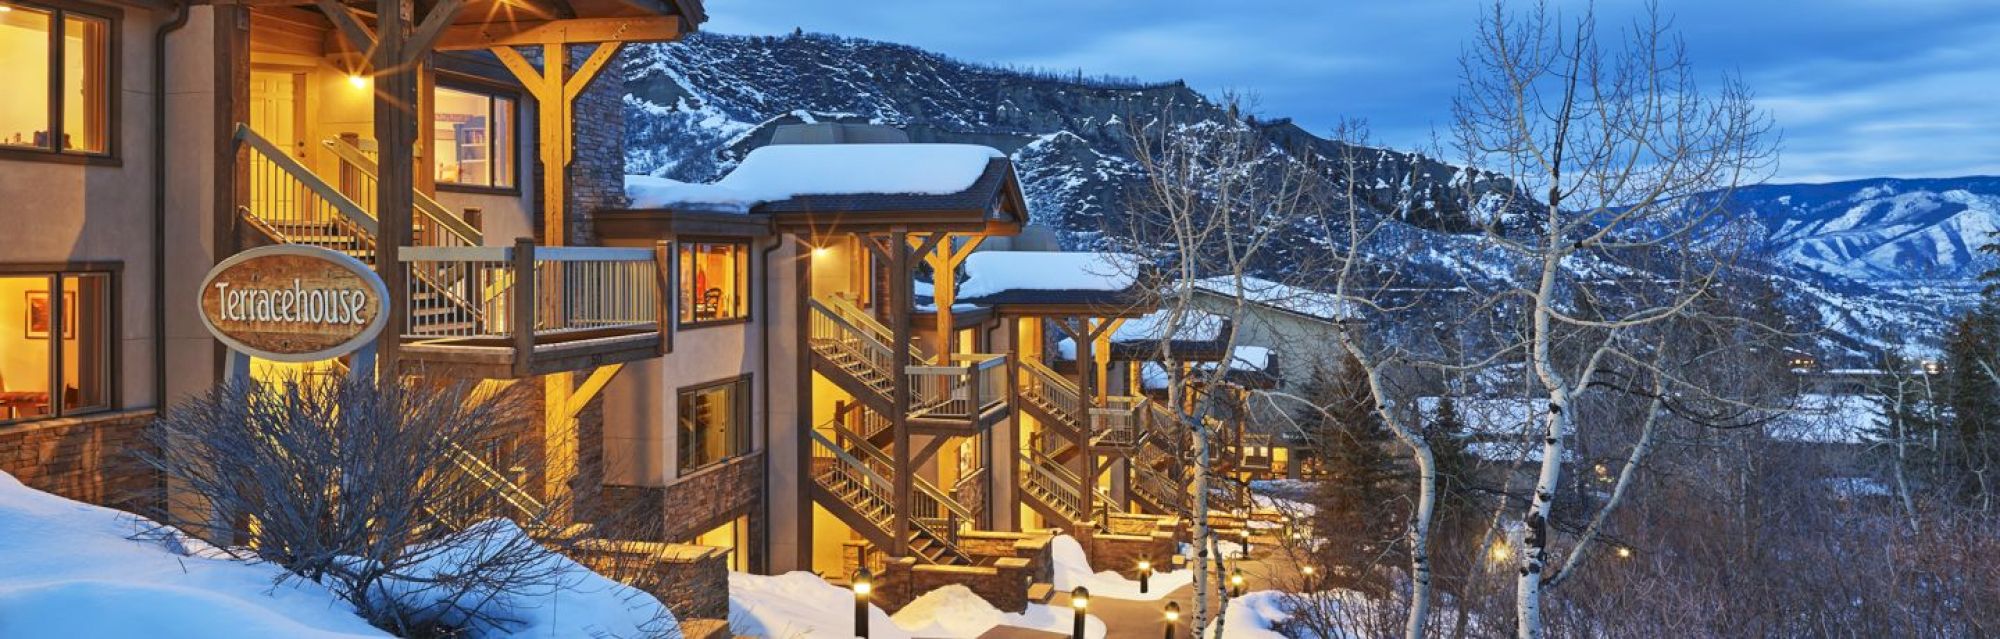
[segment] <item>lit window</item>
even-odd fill
[[[34,273],[0,275],[0,422],[47,418],[109,408],[110,361],[109,324],[110,275],[105,273]]]
[[[748,245],[740,243],[714,243],[691,242],[680,245],[680,323],[688,324],[747,318],[748,278]]]
[[[515,186],[515,164],[514,141],[515,101],[507,97],[440,86],[435,89],[433,130],[436,182],[440,184],[510,189]]]
[[[8,97],[0,102],[0,147],[21,148],[84,154],[103,154],[109,151],[108,19],[29,4],[0,4],[0,48],[0,84]],[[58,24],[61,37],[55,37]]]
[[[751,393],[748,376],[684,389],[678,392],[677,405],[679,429],[677,441],[679,474],[684,475],[748,452],[750,444],[749,403]]]
[[[729,570],[739,572],[750,572],[748,552],[754,547],[749,538],[749,524],[747,516],[739,516],[692,539],[693,545],[726,549],[726,560]]]

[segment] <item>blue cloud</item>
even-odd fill
[[[1458,84],[1458,57],[1484,4],[1474,0],[1244,0],[1230,4],[1184,0],[1018,0],[1010,3],[914,0],[835,3],[822,0],[714,0],[708,29],[725,33],[780,34],[799,28],[910,44],[971,60],[1162,80],[1180,78],[1209,93],[1231,89],[1255,96],[1264,115],[1293,117],[1309,128],[1325,131],[1343,116],[1367,119],[1381,142],[1400,147],[1423,146],[1449,125],[1449,104]],[[2000,30],[2000,15],[1987,0],[1823,0],[1807,3],[1731,0],[1681,0],[1665,7],[1683,34],[1698,71],[1710,78],[1737,72],[1751,85],[1784,134],[1779,180],[1814,181],[1880,176],[1942,176],[2000,173]],[[1606,31],[1628,24],[1643,5],[1635,0],[1598,1],[1599,23]],[[1575,14],[1582,0],[1563,0],[1557,9]]]

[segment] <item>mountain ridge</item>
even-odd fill
[[[1178,81],[1149,83],[1015,70],[961,61],[906,45],[827,35],[735,36],[701,33],[676,43],[632,47],[619,63],[626,81],[627,171],[698,183],[715,180],[784,123],[823,121],[864,122],[902,127],[914,141],[976,143],[995,147],[1014,158],[1036,223],[1054,228],[1066,249],[1105,248],[1143,177],[1128,137],[1130,117],[1170,114],[1177,126],[1253,126],[1289,161],[1323,161],[1344,147],[1288,120],[1243,117]],[[1972,276],[1987,262],[1976,249],[2000,224],[2000,178],[1873,178],[1822,184],[1762,184],[1737,188],[1728,199],[1761,229],[1752,246],[1793,310],[1827,331],[1816,341],[1834,358],[1869,358],[1895,335],[1937,334],[1948,315],[1969,304]],[[1508,267],[1481,241],[1456,189],[1482,177],[1419,153],[1369,147],[1357,185],[1368,208],[1402,222],[1394,235],[1412,249],[1397,255],[1427,284],[1443,287],[1508,277]],[[1308,238],[1293,238],[1275,254],[1311,249]],[[1504,184],[1473,183],[1481,188],[1505,188]]]

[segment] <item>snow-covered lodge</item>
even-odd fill
[[[886,594],[942,582],[976,582],[989,599],[1020,601],[1046,594],[1048,530],[1080,536],[1102,566],[1168,558],[1185,529],[1189,430],[1164,403],[1166,376],[1141,342],[1155,340],[1133,265],[1114,256],[1057,253],[1021,234],[1033,223],[1008,158],[986,147],[903,143],[895,130],[806,128],[783,132],[715,184],[693,185],[622,175],[621,81],[606,70],[624,43],[673,41],[705,20],[699,0],[259,0],[247,2],[7,0],[0,15],[0,59],[17,70],[0,112],[0,225],[16,230],[0,249],[0,468],[47,492],[139,510],[162,506],[168,487],[130,457],[156,410],[228,378],[373,367],[386,374],[488,379],[540,407],[494,440],[462,443],[463,465],[527,504],[566,503],[570,533],[669,545],[651,552],[691,585],[682,616],[721,618],[722,571],[847,573],[869,566]],[[212,268],[245,250],[275,244],[326,248],[364,263],[382,283],[384,323],[370,356],[291,362],[246,357],[203,325],[201,287]],[[1251,507],[1240,480],[1273,468],[1273,442],[1236,419],[1211,420],[1231,490],[1220,509]],[[1269,377],[1277,372],[1270,349],[1223,353],[1220,324],[1175,337],[1189,358]]]

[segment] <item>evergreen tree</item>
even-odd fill
[[[1316,369],[1307,397],[1326,411],[1309,425],[1325,477],[1315,495],[1314,530],[1328,542],[1320,548],[1320,559],[1331,571],[1363,580],[1361,585],[1382,588],[1388,584],[1376,581],[1373,566],[1396,564],[1393,558],[1407,552],[1401,547],[1405,528],[1407,487],[1395,454],[1399,444],[1377,413],[1377,406],[1360,363],[1350,356],[1335,370]]]
[[[2000,382],[1996,382],[1995,373],[2000,370],[2000,304],[1990,301],[1963,316],[1955,323],[1945,345],[1947,372],[1945,382],[1950,411],[1945,436],[1941,438],[1939,454],[1942,458],[1943,485],[1970,502],[1983,503],[1993,498],[1996,464],[2000,459]]]

